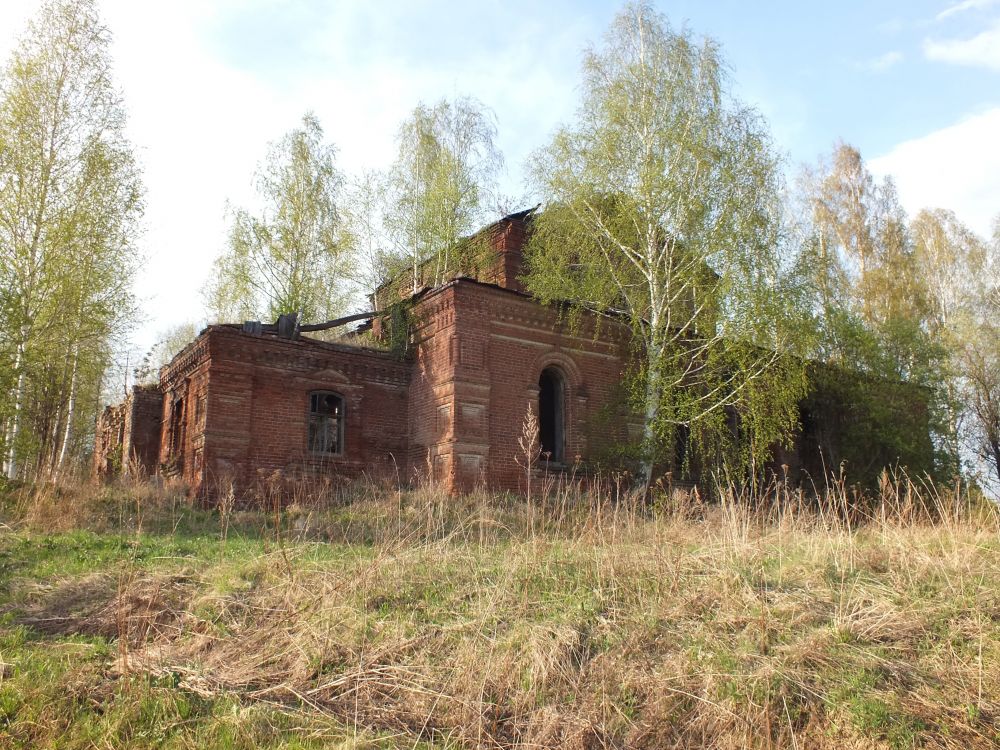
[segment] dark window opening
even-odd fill
[[[172,408],[171,421],[171,454],[175,457],[179,457],[184,447],[184,398],[179,398],[174,401]]]
[[[674,438],[674,469],[678,476],[683,476],[690,473],[690,467],[687,463],[689,458],[690,440],[690,430],[689,426],[685,424],[677,425]]]
[[[553,462],[564,462],[565,424],[565,395],[564,380],[560,372],[554,368],[544,368],[539,379],[539,435],[542,457]]]
[[[334,393],[318,392],[310,394],[310,402],[308,440],[308,448],[310,452],[331,455],[343,455],[343,445],[344,403],[342,397]]]
[[[817,428],[816,421],[811,411],[807,407],[799,406],[799,413],[801,429],[801,433],[804,440],[811,440],[815,441],[817,437]]]
[[[735,408],[726,409],[726,415],[727,425],[734,449],[738,451],[742,444],[744,438],[743,421],[739,413]]]

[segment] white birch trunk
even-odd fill
[[[25,376],[23,364],[25,346],[23,336],[17,347],[15,362],[15,370],[19,373],[15,390],[15,410],[11,425],[6,438],[7,450],[7,455],[5,459],[4,472],[8,479],[13,480],[17,478],[18,474],[17,450],[16,446],[20,435],[23,406],[23,400],[25,385]]]
[[[659,323],[659,317],[654,307],[650,322],[650,339],[647,345],[647,366],[645,390],[644,412],[641,475],[639,483],[647,492],[651,484],[654,461],[654,452],[656,441],[654,426],[660,409],[662,388],[660,364],[664,352],[662,343],[657,340],[656,327]]]
[[[646,378],[646,385],[642,447],[643,455],[640,471],[642,475],[639,483],[644,489],[648,490],[651,484],[654,460],[653,451],[656,441],[654,430],[654,425],[660,406],[660,386],[659,377],[654,368],[650,366]]]
[[[65,463],[69,445],[72,434],[72,426],[75,413],[79,351],[75,345],[74,349],[69,399],[68,403],[66,421],[62,442],[54,474],[58,477],[62,473]]]

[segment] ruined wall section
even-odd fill
[[[121,403],[107,406],[98,416],[95,431],[94,467],[95,476],[102,480],[112,478],[119,475],[122,469],[124,452],[124,434],[126,403]]]
[[[450,490],[463,492],[481,482],[497,489],[523,491],[525,482],[524,453],[520,445],[528,405],[539,415],[539,379],[544,368],[555,368],[563,378],[564,461],[538,467],[538,472],[557,472],[586,471],[628,438],[633,417],[625,412],[622,391],[626,332],[606,327],[596,331],[594,322],[585,320],[576,328],[569,326],[555,308],[543,306],[522,295],[464,279],[447,286],[453,309],[453,330],[447,350],[451,382],[441,385],[442,405],[450,408],[449,436],[438,452],[450,456]]]
[[[276,480],[284,485],[302,480],[321,480],[366,475],[389,479],[396,477],[396,467],[405,464],[407,452],[407,391],[411,367],[384,352],[305,339],[292,340],[250,335],[234,328],[218,326],[202,334],[207,348],[204,406],[200,409],[202,430],[194,429],[195,437],[187,449],[193,451],[196,473],[191,477],[194,488],[202,494],[213,494],[225,483],[232,482],[239,492]],[[308,446],[310,393],[334,393],[343,399],[343,446],[341,455],[311,453]],[[193,399],[202,395],[198,367],[188,377]],[[204,454],[198,459],[199,444],[204,446]]]
[[[454,284],[436,290],[421,299],[411,312],[412,332],[411,352],[412,372],[409,388],[408,416],[408,479],[420,481],[430,479],[450,488],[453,482],[454,396],[454,367],[456,340]]]
[[[207,414],[207,393],[211,361],[208,334],[204,332],[161,370],[160,388],[162,395],[159,455],[159,471],[162,476],[182,480],[194,489],[200,488],[204,478],[205,429]]]
[[[409,298],[415,291],[440,286],[457,278],[469,278],[518,292],[525,291],[521,279],[524,247],[527,240],[531,219],[531,210],[509,215],[484,228],[470,237],[464,238],[449,253],[432,257],[419,264],[416,269],[417,283],[413,283],[414,269],[410,267],[401,270],[398,275],[378,288],[372,298],[373,310],[384,310],[393,303]]]
[[[522,218],[503,221],[495,229],[492,238],[492,245],[497,254],[497,259],[491,270],[491,278],[484,278],[480,280],[493,283],[503,288],[518,292],[525,292],[521,279],[523,260],[523,249],[526,243],[529,226],[529,220]]]
[[[157,386],[135,386],[121,403],[107,407],[98,417],[95,435],[94,467],[96,476],[103,479],[135,473],[149,477],[156,472],[160,441],[160,424],[162,404],[162,394]]]
[[[151,476],[156,473],[159,459],[163,395],[158,386],[134,386],[127,402],[124,427],[125,433],[124,455],[128,458],[125,467],[127,472],[135,471],[144,476]]]

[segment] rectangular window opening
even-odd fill
[[[308,431],[308,448],[311,453],[326,455],[343,455],[344,399],[337,394],[325,392],[310,393],[310,399]]]

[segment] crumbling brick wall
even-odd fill
[[[621,413],[597,434],[592,428],[606,404],[618,402],[624,364],[621,332],[606,328],[599,337],[586,320],[575,330],[562,321],[557,310],[542,306],[521,294],[460,278],[426,295],[412,311],[417,323],[410,397],[411,470],[419,474],[422,467],[431,467],[433,478],[450,491],[464,491],[481,482],[495,489],[523,490],[525,482],[524,451],[519,444],[529,404],[538,417],[539,384],[542,371],[549,367],[562,377],[562,456],[537,466],[537,471],[563,472],[604,453],[627,436],[628,415]]]
[[[156,473],[160,444],[161,413],[163,397],[158,385],[134,387],[126,403],[124,454],[128,460],[125,467],[126,471],[134,471],[150,477]]]
[[[522,293],[518,277],[527,223],[522,217],[500,221],[483,234],[493,255],[485,271],[490,284],[461,277],[418,297],[410,311],[411,345],[405,362],[386,352],[315,341],[246,333],[233,326],[211,326],[162,372],[162,426],[159,459],[164,475],[182,477],[197,493],[212,494],[230,483],[240,492],[279,479],[354,477],[363,474],[405,482],[431,478],[448,491],[464,491],[481,482],[497,489],[523,490],[525,475],[520,441],[528,403],[538,413],[540,374],[547,368],[558,372],[562,383],[562,455],[535,471],[567,471],[627,439],[629,415],[616,413],[598,432],[592,428],[610,403],[617,403],[624,366],[622,332],[608,328],[596,333],[590,320],[571,330],[555,309],[542,306]],[[314,392],[333,392],[345,399],[344,454],[336,457],[311,455],[307,445],[309,397]]]
[[[149,476],[156,472],[160,440],[160,417],[162,394],[157,386],[134,386],[122,403],[108,407],[99,415],[95,435],[94,467],[96,476],[106,478],[134,472]]]
[[[282,485],[364,475],[386,478],[401,476],[405,471],[407,440],[407,391],[411,366],[385,352],[300,338],[293,340],[247,334],[231,326],[212,326],[164,370],[160,380],[164,395],[160,457],[164,472],[182,478],[197,494],[214,495],[232,484],[239,493],[276,481]],[[343,399],[343,448],[339,455],[317,454],[308,449],[310,394],[334,393]]]
[[[508,215],[462,240],[446,255],[434,256],[420,263],[417,268],[407,267],[392,279],[378,288],[371,299],[374,310],[384,310],[394,303],[409,298],[414,291],[435,287],[456,278],[469,278],[522,293],[524,288],[520,277],[522,273],[523,250],[530,228],[533,209]],[[414,269],[418,280],[414,284]]]
[[[108,479],[119,475],[122,469],[124,450],[124,431],[126,407],[126,402],[107,406],[98,417],[95,431],[94,470],[96,476],[101,479]]]
[[[197,491],[203,481],[204,469],[204,430],[206,417],[207,389],[210,369],[209,340],[204,331],[197,339],[186,347],[161,371],[160,388],[163,397],[161,405],[161,425],[158,455],[159,472],[163,477],[182,480]]]

